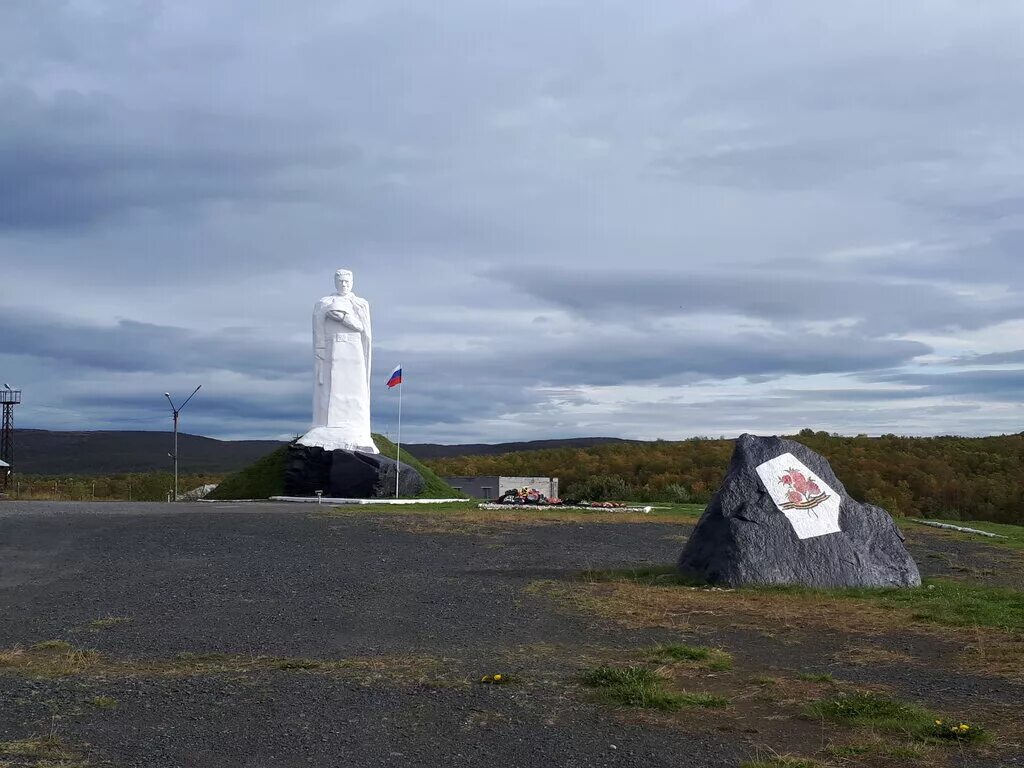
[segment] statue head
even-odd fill
[[[335,273],[335,285],[338,293],[343,296],[351,293],[353,285],[353,274],[351,270],[345,269],[338,269]]]

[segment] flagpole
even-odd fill
[[[398,383],[399,393],[398,429],[398,435],[396,451],[396,484],[395,495],[396,501],[399,497],[399,485],[400,463],[401,429],[402,397],[402,384]]]

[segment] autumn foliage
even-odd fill
[[[858,500],[876,504],[897,515],[974,519],[1024,524],[1024,434],[978,438],[951,437],[913,438],[885,435],[881,437],[845,437],[804,430],[793,438],[826,457],[850,494]],[[440,475],[487,475],[558,476],[562,497],[648,501],[707,502],[722,480],[734,446],[731,440],[693,439],[679,442],[664,441],[611,443],[583,448],[558,448],[514,453],[432,459],[428,464]]]

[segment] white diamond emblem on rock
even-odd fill
[[[841,497],[789,452],[756,466],[756,472],[775,505],[787,517],[799,539],[811,538],[841,531],[838,521]]]

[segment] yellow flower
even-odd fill
[[[959,730],[964,731],[965,731],[969,730],[970,726],[966,724],[960,724],[959,726]]]
[[[936,726],[941,726],[942,724],[942,720],[939,720],[937,718],[934,722]]]
[[[499,682],[502,678],[502,674],[496,674],[492,677],[495,682]]]

